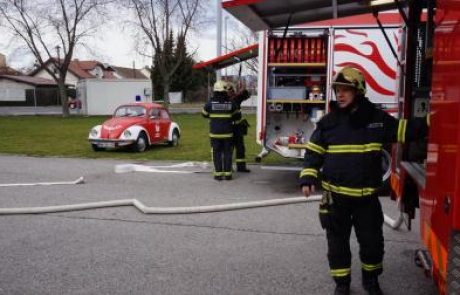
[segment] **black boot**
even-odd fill
[[[363,286],[364,288],[367,292],[367,294],[372,295],[383,295],[383,293],[380,287],[377,276],[373,276],[375,277],[363,277]]]
[[[223,180],[223,176],[214,176],[214,179],[218,181],[222,181]]]
[[[248,168],[247,170],[246,163],[237,163],[237,171],[240,172],[245,172],[247,173],[251,171]]]
[[[350,293],[350,285],[348,284],[337,284],[334,293],[334,295],[349,295]]]

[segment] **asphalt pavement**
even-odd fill
[[[146,215],[131,207],[117,207],[60,213],[33,215],[0,215],[0,294],[173,294],[258,294],[269,295],[332,294],[334,286],[328,272],[325,235],[318,222],[317,202],[224,212],[177,215]],[[84,175],[85,184],[73,185],[7,187],[0,186],[0,208],[60,205],[135,198],[150,206],[166,207],[208,205],[296,197],[301,196],[296,181],[298,172],[265,170],[253,165],[251,174],[236,174],[233,181],[218,182],[203,168],[188,168],[200,173],[182,174],[178,173],[114,172],[115,165],[131,163],[127,161],[56,158],[40,158],[0,155],[0,184],[69,181]],[[435,285],[414,264],[414,251],[423,247],[420,241],[418,221],[413,224],[413,231],[384,229],[386,254],[381,284],[384,294],[427,295],[436,293]],[[360,285],[360,265],[356,239],[353,233],[352,294],[365,294]],[[390,216],[396,216],[396,204],[387,198],[381,198],[384,209]],[[151,166],[179,164],[167,162],[134,162]]]

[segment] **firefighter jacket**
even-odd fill
[[[247,120],[241,118],[235,122],[234,129],[235,136],[240,136],[247,135],[248,129],[250,126]],[[247,100],[250,96],[248,91],[244,90],[241,94],[235,96],[232,100],[238,110],[241,110],[241,105],[243,101]]]
[[[236,105],[228,100],[226,95],[219,95],[217,92],[209,102],[205,104],[202,110],[202,115],[206,118],[210,118],[210,131],[209,136],[212,138],[222,139],[225,138],[233,138],[233,128],[234,122],[241,119],[241,113],[239,109],[237,109]]]
[[[381,151],[383,144],[388,143],[411,141],[418,138],[424,138],[427,133],[427,127],[426,120],[420,119],[407,120],[403,119],[396,119],[384,111],[377,108],[366,98],[362,96],[356,98],[356,107],[353,111],[340,109],[336,102],[331,102],[330,108],[331,112],[326,115],[318,122],[317,127],[306,146],[306,151],[304,161],[304,167],[300,174],[299,182],[301,186],[316,184],[320,168],[322,167],[322,175],[321,187],[325,190],[352,197],[360,197],[375,194],[382,185]]]

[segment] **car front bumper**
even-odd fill
[[[94,145],[101,148],[111,148],[124,147],[132,144],[135,143],[135,140],[128,140],[110,139],[89,139],[89,142]]]

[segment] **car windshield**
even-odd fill
[[[140,117],[145,116],[146,112],[145,108],[141,106],[120,106],[116,111],[114,115],[114,117]]]

